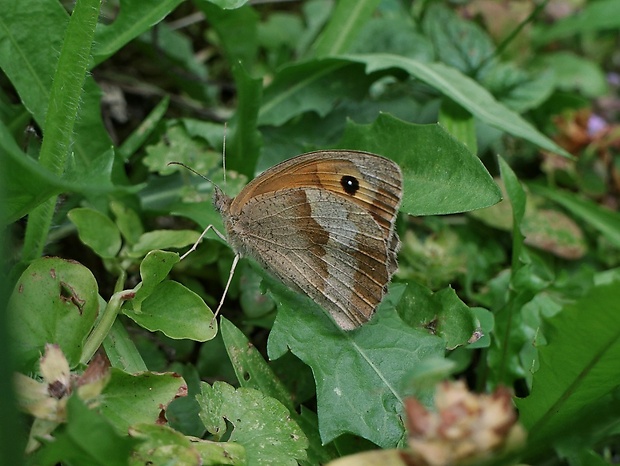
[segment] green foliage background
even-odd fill
[[[353,0],[250,4],[246,1],[0,0],[0,174],[3,259],[0,325],[0,464],[167,464],[173,458],[183,464],[324,464],[354,454],[407,447],[405,400],[412,396],[432,407],[435,384],[447,379],[465,379],[472,391],[491,392],[501,385],[511,387],[528,439],[508,456],[493,451],[492,464],[609,464],[618,450],[618,389],[620,377],[620,252],[620,125],[618,119],[620,20],[617,0],[530,2]],[[404,177],[404,194],[397,227],[403,244],[390,292],[369,324],[345,333],[312,301],[285,288],[249,259],[240,261],[219,322],[212,317],[234,257],[227,244],[212,233],[185,260],[178,260],[209,224],[222,231],[222,222],[211,203],[212,183],[168,162],[183,162],[233,195],[262,170],[300,153],[329,148],[355,149],[378,153],[399,163]],[[74,379],[51,379],[39,360],[50,342],[62,348]],[[87,392],[76,380],[103,352],[112,367]],[[31,379],[26,385],[11,386],[15,369]],[[66,382],[60,395],[50,389]]]

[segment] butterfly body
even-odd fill
[[[213,203],[222,215],[230,244],[238,255],[252,258],[290,287],[308,295],[326,310],[342,329],[351,330],[369,320],[385,293],[386,287],[397,267],[396,256],[400,243],[393,227],[402,195],[402,174],[394,162],[370,153],[354,151],[319,151],[298,156],[281,163],[264,172],[251,182],[233,199],[216,189]]]

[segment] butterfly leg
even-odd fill
[[[232,281],[236,267],[240,258],[240,254],[236,254],[234,257],[229,274],[227,282],[220,301],[212,319],[211,323],[215,320],[220,311],[222,307],[230,285]]]
[[[213,231],[218,237],[224,241],[227,241],[225,236],[220,232],[212,225],[208,225],[204,231],[201,234],[198,239],[187,252],[183,254],[180,258],[181,261],[191,253],[196,250],[198,245],[202,240],[206,234],[209,230],[213,230]]]

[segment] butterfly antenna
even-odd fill
[[[183,167],[190,171],[196,175],[204,179],[214,185],[213,181],[208,178],[190,167],[181,162],[171,161],[173,162],[168,162],[167,165],[178,165]]]

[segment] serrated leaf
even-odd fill
[[[196,397],[201,407],[200,416],[207,429],[219,439],[226,431],[226,420],[234,426],[229,440],[245,446],[248,466],[277,464],[282,465],[297,465],[297,460],[302,460],[306,458],[307,439],[297,424],[292,420],[286,407],[273,398],[269,397],[254,389],[242,388],[237,389],[223,382],[215,382],[212,386],[204,382],[201,385],[201,394]]]
[[[182,167],[168,165],[169,162],[181,162],[190,167],[199,173],[206,173],[214,167],[219,166],[220,162],[220,154],[210,151],[206,141],[191,136],[187,131],[184,126],[177,124],[173,124],[166,132],[166,136],[160,140],[157,144],[147,146],[146,150],[147,154],[143,161],[150,171],[162,174],[169,174],[182,169]]]
[[[323,446],[319,438],[317,426],[311,423],[312,415],[316,424],[316,415],[304,409],[305,416],[297,414],[291,395],[256,348],[252,345],[242,332],[223,316],[220,322],[222,336],[227,352],[235,371],[240,385],[247,388],[253,388],[259,390],[264,394],[275,398],[288,408],[293,418],[300,426],[308,439],[308,460],[302,464],[316,464],[319,460],[322,464],[337,453]]]
[[[278,400],[292,412],[294,412],[295,408],[292,402],[290,395],[284,386],[277,378],[258,351],[248,340],[242,332],[238,329],[229,321],[222,317],[220,324],[222,337],[228,354],[238,379],[240,385],[247,388],[253,388]]]
[[[309,298],[293,292],[266,274],[264,279],[272,296],[278,305],[278,314],[268,341],[268,354],[271,359],[275,359],[290,351],[312,368],[317,388],[317,404],[321,439],[326,443],[345,433],[352,433],[365,438],[384,448],[391,448],[402,442],[405,434],[402,394],[412,392],[408,384],[411,373],[420,362],[431,357],[444,357],[444,343],[442,339],[408,326],[397,316],[388,296],[371,321],[356,330],[348,332],[340,329],[322,309]]]

